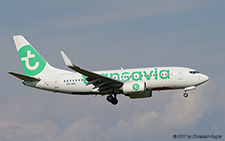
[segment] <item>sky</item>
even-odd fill
[[[174,140],[174,135],[221,135],[220,141],[225,139],[225,80],[225,15],[225,2],[221,0],[168,0],[116,0],[112,1],[94,0],[79,1],[75,0],[64,0],[46,1],[42,0],[18,1],[8,0],[0,5],[0,41],[2,50],[0,56],[0,86],[1,90],[0,97],[0,140],[7,141],[21,140],[25,141],[36,140],[52,141],[63,140],[79,140],[83,141],[96,140],[118,141],[131,140]],[[107,102],[105,96],[73,96],[54,93],[23,86],[20,80],[7,74],[8,71],[23,73],[22,67],[13,41],[12,36],[22,34],[52,66],[68,70],[60,54],[61,50],[65,52],[75,64],[92,71],[99,70],[126,68],[168,66],[179,66],[193,68],[209,76],[210,80],[193,91],[190,91],[187,100],[183,96],[183,90],[178,90],[154,92],[151,98],[133,100],[118,94],[119,104],[114,106]],[[206,140],[215,140],[211,138]]]

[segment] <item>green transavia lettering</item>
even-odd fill
[[[106,73],[102,74],[101,75],[115,79],[123,81],[129,81],[131,80],[136,81],[140,81],[144,79],[148,80],[153,79],[158,80],[159,78],[162,79],[170,79],[170,70],[160,70],[158,73],[158,68],[153,69],[155,70],[147,71],[141,71],[127,72],[117,73],[119,72],[112,73],[108,73],[110,74]],[[84,84],[85,84],[89,83],[86,81],[86,76],[82,75]]]

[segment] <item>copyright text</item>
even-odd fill
[[[200,135],[192,134],[194,135],[180,134],[177,134],[173,135],[173,138],[176,139],[222,139],[222,135]]]

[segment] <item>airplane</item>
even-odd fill
[[[56,68],[50,65],[35,49],[22,35],[17,35],[13,37],[17,51],[19,55],[20,59],[24,72],[24,74],[17,73],[13,72],[7,72],[10,74],[22,80],[22,83],[27,86],[49,91],[60,93],[70,94],[75,95],[107,95],[106,100],[114,105],[118,103],[117,95],[120,94],[130,97],[131,99],[142,98],[147,98],[152,97],[152,91],[168,90],[177,89],[184,89],[184,93],[183,96],[187,99],[188,95],[187,91],[194,90],[198,86],[204,83],[209,80],[208,76],[201,73],[194,69],[189,68],[185,67],[153,67],[143,68],[125,69],[98,71],[90,71],[73,64],[66,54],[62,50],[61,53],[62,57],[67,67],[68,67],[74,71],[69,71]]]

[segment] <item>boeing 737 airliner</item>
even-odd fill
[[[126,69],[101,71],[97,71],[95,72],[86,70],[75,65],[71,61],[66,55],[65,53],[61,51],[62,56],[66,65],[70,68],[76,72],[59,69],[51,66],[32,46],[22,35],[16,35],[18,36],[13,36],[17,51],[19,55],[22,66],[25,74],[21,74],[13,72],[7,72],[10,74],[22,80],[23,85],[50,91],[76,95],[108,95],[106,99],[114,105],[118,104],[117,94],[122,94],[131,98],[146,98],[152,96],[152,91],[159,90],[184,89],[184,97],[188,97],[187,91],[195,89],[199,85],[205,83],[209,78],[205,75],[195,70],[190,68],[178,67],[152,67],[144,68]]]

